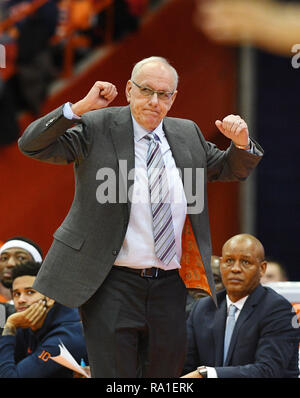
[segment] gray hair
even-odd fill
[[[142,67],[146,64],[152,62],[158,62],[163,64],[167,66],[172,72],[174,76],[174,92],[177,88],[179,78],[176,70],[168,61],[168,60],[162,57],[158,56],[152,56],[147,58],[143,59],[137,63],[135,65],[132,70],[131,76],[131,80],[135,80],[135,77]]]

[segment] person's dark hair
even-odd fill
[[[12,270],[12,283],[17,277],[26,276],[37,276],[38,273],[41,267],[41,263],[29,261],[27,261],[27,262],[16,265]]]
[[[40,246],[34,241],[28,238],[21,236],[15,236],[10,238],[9,238],[5,243],[12,240],[20,240],[25,242],[31,245],[37,249],[37,250],[40,254],[43,259],[43,252]]]

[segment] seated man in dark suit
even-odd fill
[[[266,262],[264,258],[264,249],[260,241],[251,235],[241,234],[228,240],[223,246],[220,267],[223,282],[226,290],[217,293],[218,307],[217,309],[210,297],[202,298],[195,306],[188,320],[188,350],[183,375],[188,378],[208,377],[231,378],[244,378],[297,377],[299,372],[298,365],[298,350],[300,330],[296,315],[291,305],[287,300],[270,288],[261,286],[260,280],[266,269]]]

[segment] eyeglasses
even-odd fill
[[[171,98],[174,93],[174,91],[172,92],[162,91],[158,91],[151,89],[150,88],[141,86],[132,80],[133,84],[139,88],[141,94],[146,97],[152,97],[156,92],[157,96],[160,100],[167,101]]]

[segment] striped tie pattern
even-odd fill
[[[154,244],[157,257],[165,264],[168,265],[176,253],[175,238],[171,210],[167,177],[165,166],[159,144],[159,137],[153,133],[150,133],[145,137],[150,141],[147,154],[147,166],[150,200],[152,212],[153,222]]]

